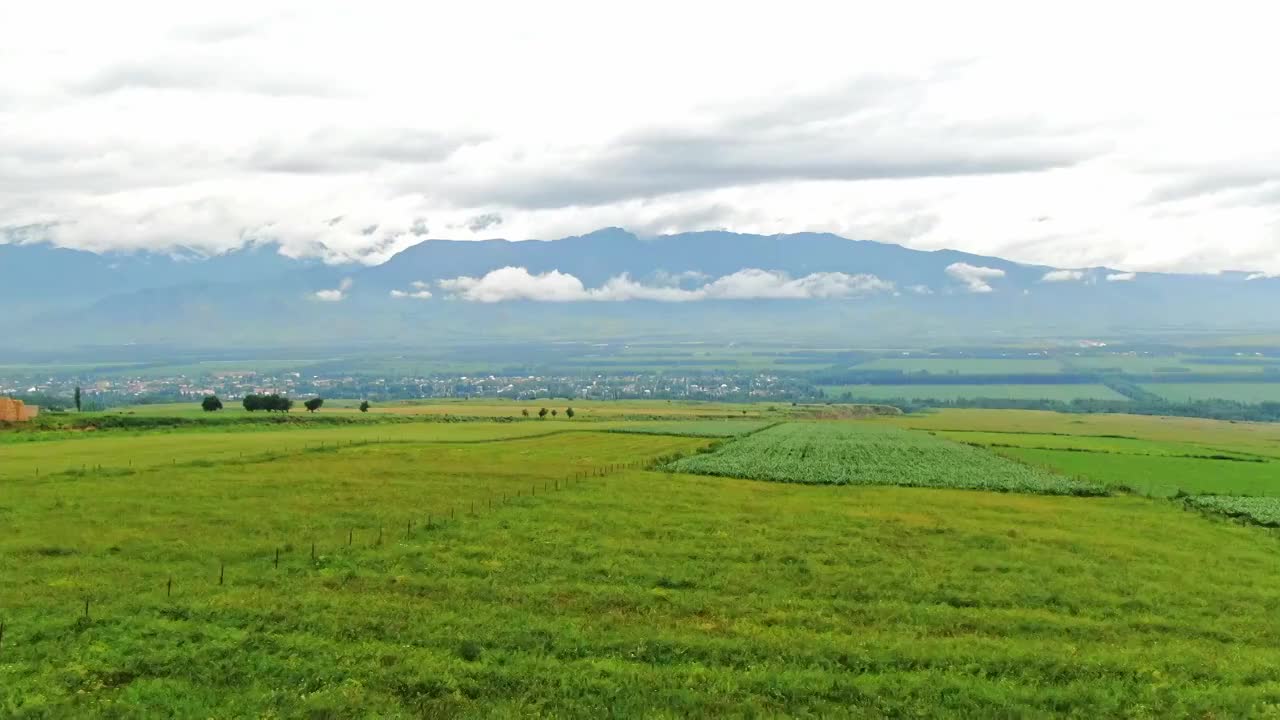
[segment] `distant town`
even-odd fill
[[[98,409],[141,403],[192,401],[211,395],[234,401],[251,394],[281,394],[295,397],[318,396],[340,399],[399,400],[437,398],[502,398],[518,400],[559,397],[575,399],[677,399],[733,401],[806,399],[814,396],[813,386],[800,379],[765,373],[700,373],[695,375],[599,374],[594,376],[548,375],[509,376],[505,375],[471,375],[380,378],[349,375],[307,375],[297,372],[268,373],[240,372],[195,378],[180,376],[158,377],[117,377],[89,381],[69,376],[0,378],[0,394],[39,398],[49,410],[68,406],[76,387],[82,387],[84,407]]]

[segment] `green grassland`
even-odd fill
[[[680,459],[667,466],[673,471],[784,482],[823,484],[873,484],[976,489],[1085,495],[1105,493],[1100,486],[1063,477],[1004,460],[993,454],[924,434],[904,431],[882,424],[860,423],[809,423],[795,422],[776,426],[728,444],[714,453]]]
[[[1180,458],[1178,448],[1220,447],[1243,456],[1261,455],[1280,434],[1252,424],[1164,424],[1159,419],[961,411],[861,421],[794,421],[728,440],[649,433],[657,429],[690,435],[760,426],[777,419],[711,420],[717,410],[640,423],[617,419],[649,413],[600,406],[598,421],[408,422],[132,432],[28,433],[30,440],[0,442],[0,717],[638,717],[744,716],[1261,717],[1280,714],[1280,535],[1172,502],[1135,496],[1072,497],[936,488],[791,483],[647,470],[657,459],[682,456],[675,464],[739,462],[764,455],[790,479],[845,478],[855,464],[864,482],[959,485],[979,476],[1038,479],[1000,488],[1036,490],[1072,480],[908,427],[984,431],[970,440],[1035,431],[1025,445],[1072,440],[1108,453],[999,447],[996,451],[1274,468],[1272,464]],[[30,472],[79,462],[102,470]],[[1098,438],[1123,424],[1128,438]]]
[[[1265,463],[1211,460],[1172,456],[1132,455],[1017,448],[1000,448],[999,454],[1068,476],[1087,479],[1106,486],[1126,487],[1136,492],[1153,496],[1171,497],[1179,493],[1280,496],[1280,462]]]
[[[1220,399],[1246,403],[1273,402],[1280,402],[1280,382],[1268,383],[1154,383],[1140,385],[1143,389],[1171,402],[1184,402],[1202,400]]]
[[[1101,384],[982,384],[950,385],[919,384],[915,385],[837,385],[820,387],[828,398],[840,398],[847,392],[856,400],[888,400],[897,399],[920,400],[948,400],[986,398],[1013,399],[1042,399],[1068,402],[1078,399],[1126,400],[1125,396]]]

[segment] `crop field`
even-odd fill
[[[1132,496],[1051,496],[1099,489],[901,425],[921,418],[816,421],[708,420],[683,421],[382,422],[67,433],[0,433],[0,717],[491,717],[904,716],[1259,717],[1280,707],[1280,560],[1274,531],[1214,517],[1253,507],[1251,522],[1265,522],[1265,500],[1195,498],[1206,512],[1186,512],[1182,503]],[[764,452],[788,482],[646,470],[654,461],[744,463]],[[1131,459],[1260,467],[1262,463],[1201,460],[1171,454],[1198,434],[1178,440],[1080,437]],[[1225,423],[1208,428],[1214,443],[1239,454],[1271,436]],[[876,485],[910,483],[1031,491],[1022,493]],[[714,429],[759,431],[725,439],[691,436]],[[1049,423],[1014,414],[1004,422],[1023,426]],[[79,460],[87,470],[56,470]]]
[[[1255,524],[1272,527],[1280,527],[1280,497],[1248,497],[1204,495],[1185,498],[1186,507],[1236,518],[1240,518]]]
[[[960,409],[945,409],[925,414],[899,416],[885,421],[902,427],[936,431],[946,430],[1075,435],[1082,436],[1117,436],[1165,442],[1187,443],[1280,458],[1280,423],[1261,423],[1231,422],[1194,418],[1126,415],[1122,414],[1067,414],[1039,411]]]
[[[1183,402],[1214,399],[1222,399],[1245,403],[1280,402],[1280,382],[1266,382],[1264,383],[1157,383],[1143,384],[1141,388],[1172,402]]]
[[[858,365],[859,370],[900,370],[913,373],[926,372],[933,374],[957,373],[962,374],[1019,374],[1036,373],[1053,374],[1062,371],[1062,364],[1057,360],[1045,358],[947,358],[904,357],[900,358],[880,358]]]
[[[666,466],[673,471],[774,481],[816,484],[871,484],[978,489],[1080,495],[1105,494],[1103,487],[1034,469],[980,450],[927,435],[875,424],[794,422],[780,425],[728,444],[713,453],[680,459]]]
[[[1044,399],[1068,402],[1078,399],[1127,400],[1125,396],[1101,384],[974,384],[952,385],[917,384],[913,385],[854,385],[820,386],[828,398],[841,398],[847,391],[853,399],[868,400],[885,400],[898,399],[921,400],[948,400],[986,398],[1013,399]]]

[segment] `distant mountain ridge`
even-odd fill
[[[151,253],[94,253],[35,244],[0,245],[0,330],[32,347],[63,348],[130,343],[213,347],[233,343],[328,346],[365,342],[417,346],[476,339],[517,341],[531,336],[588,339],[596,337],[774,338],[836,342],[991,341],[1023,337],[1227,331],[1280,332],[1280,279],[1250,279],[1248,272],[1211,275],[1132,273],[1106,268],[1053,268],[950,250],[927,251],[815,233],[764,236],[715,231],[641,238],[618,227],[553,241],[423,241],[377,266],[336,266],[285,257],[274,244],[258,244],[209,258]],[[624,276],[647,292],[620,302],[467,301],[457,298],[458,278],[479,278],[505,267],[520,268],[536,280],[550,272],[567,288],[553,299],[583,298],[573,279],[590,292]],[[736,278],[777,283],[783,278],[804,281],[757,295],[698,290],[747,270],[765,270],[776,275]],[[854,275],[870,291],[841,295],[839,287]]]

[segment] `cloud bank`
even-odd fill
[[[535,274],[522,267],[508,267],[494,270],[479,278],[467,276],[438,281],[437,285],[449,298],[471,302],[492,303],[520,300],[546,302],[612,302],[638,300],[665,302],[690,302],[710,300],[790,299],[843,299],[892,292],[895,285],[873,275],[824,272],[793,279],[784,272],[758,269],[744,269],[692,289],[687,289],[672,285],[645,285],[625,274],[611,278],[598,288],[587,288],[576,276],[556,270]]]
[[[1137,274],[1133,272],[1119,272],[1106,275],[1106,282],[1126,282],[1133,281],[1137,276]]]

